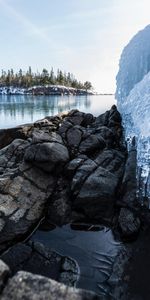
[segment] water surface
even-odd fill
[[[75,259],[79,266],[80,270],[80,276],[76,287],[80,288],[95,291],[96,293],[106,295],[110,295],[111,293],[110,284],[109,286],[108,280],[112,272],[112,267],[117,255],[121,248],[121,243],[116,241],[115,240],[112,231],[109,229],[98,225],[94,226],[89,225],[86,229],[75,226],[66,225],[62,227],[57,227],[54,229],[49,231],[37,230],[35,234],[31,237],[32,241],[40,242],[51,249],[62,255],[71,257],[71,258]]]
[[[104,112],[108,109],[115,103],[114,96],[88,95],[90,96],[39,96],[25,95],[27,96],[21,95],[0,95],[0,128],[8,128],[23,124],[30,123],[49,115],[55,115],[61,112],[66,111],[73,109],[78,109],[84,112],[89,112],[96,116]]]

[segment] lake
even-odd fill
[[[117,103],[116,102],[113,95],[99,95],[77,96],[48,96],[16,95],[0,95],[0,128],[8,128],[23,124],[30,123],[40,119],[46,116],[55,115],[61,112],[66,111],[73,109],[77,109],[84,112],[89,112],[96,116],[102,113],[111,108],[112,105]]]

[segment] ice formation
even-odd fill
[[[137,151],[137,195],[143,205],[145,201],[150,209],[150,25],[143,30],[138,33],[130,42],[125,48],[121,56],[120,62],[120,66],[119,71],[117,77],[117,86],[116,95],[118,106],[118,108],[122,115],[126,138],[129,142],[134,136],[136,137]]]
[[[148,25],[145,29],[140,31],[133,37],[129,43],[124,49],[122,53],[119,65],[119,71],[116,78],[117,80],[117,84],[116,97],[118,101],[122,101],[123,98],[127,97],[132,89],[136,83],[140,82],[143,78],[150,70],[150,25]]]

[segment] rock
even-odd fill
[[[47,175],[43,172],[35,167],[33,168],[27,164],[23,162],[24,153],[29,146],[29,142],[22,140],[14,140],[10,145],[0,150],[0,165],[1,169],[0,182],[0,227],[1,231],[0,238],[0,251],[4,248],[11,242],[18,237],[24,235],[41,217],[45,207],[45,204],[48,198],[52,194],[55,184],[55,177],[51,175]]]
[[[122,203],[128,207],[134,207],[134,205],[136,201],[136,193],[137,187],[136,174],[137,156],[137,152],[135,146],[132,145],[132,146],[129,152],[128,153],[127,161],[126,162],[124,176],[122,181],[121,190],[121,206],[122,204]]]
[[[10,274],[10,270],[8,266],[1,260],[0,261],[0,292],[1,292],[4,286],[4,285]]]
[[[70,288],[53,280],[47,278],[42,276],[36,275],[34,275],[30,273],[21,271],[22,272],[19,272],[8,281],[8,283],[3,291],[1,295],[1,300],[22,300],[20,299],[29,300],[84,300],[105,300],[108,299],[104,296],[98,296],[94,293],[82,290],[78,290],[70,287]]]
[[[19,127],[15,129],[3,131],[0,137],[1,147],[3,147],[5,138],[8,145],[0,150],[0,252],[14,243],[17,239],[22,238],[27,235],[30,231],[44,215],[47,222],[62,225],[75,219],[79,221],[85,218],[93,222],[98,221],[102,222],[107,219],[111,222],[116,201],[120,192],[120,188],[124,171],[126,156],[121,134],[121,119],[115,106],[112,109],[95,119],[91,114],[86,114],[75,110],[53,117],[47,117],[32,124]],[[124,188],[129,181],[126,175],[122,186],[127,195],[127,188]],[[21,139],[16,139],[20,135]],[[112,121],[112,127],[109,126]]]
[[[106,112],[97,117],[95,121],[95,124],[92,125],[96,127],[99,126],[107,126],[108,125],[110,112],[108,111],[106,111]]]
[[[67,122],[68,121],[73,125],[81,125],[84,119],[85,114],[81,112],[77,111],[73,111],[69,112],[68,117],[66,117]]]
[[[122,179],[122,177],[124,173],[125,159],[126,159],[125,154],[117,150],[113,149],[104,149],[104,151],[102,153],[98,154],[95,160],[94,160],[97,165],[100,166],[114,174],[118,177],[118,180]]]
[[[71,176],[72,178],[74,174],[78,167],[80,167],[87,157],[85,158],[76,158],[70,161],[66,167],[67,175]]]
[[[27,139],[27,137],[29,137],[32,130],[33,125],[31,124],[27,124],[29,125],[19,126],[15,128],[3,129],[0,130],[0,149],[1,149],[5,147],[10,144],[13,140],[18,139]]]
[[[71,215],[71,205],[69,197],[69,194],[68,181],[67,181],[60,177],[58,181],[56,186],[55,191],[52,196],[50,200],[49,207],[48,205],[47,217],[50,222],[56,224],[60,226],[71,221],[70,217]]]
[[[31,144],[26,151],[24,158],[25,160],[26,161],[34,164],[41,169],[47,172],[50,172],[55,169],[53,168],[59,167],[59,168],[63,166],[69,159],[69,154],[67,149],[64,145],[54,142],[49,142],[51,143],[45,142],[41,144]]]
[[[95,119],[92,114],[88,113],[84,115],[84,118],[81,124],[81,126],[86,127],[89,125],[91,125],[95,120]]]
[[[69,129],[67,132],[67,143],[70,148],[78,148],[79,144],[80,144],[82,135],[82,131],[77,128],[74,125],[74,127]]]
[[[115,140],[116,136],[115,135],[111,129],[105,126],[100,126],[102,127],[98,127],[96,130],[96,136],[102,138],[103,138],[104,141],[107,146],[112,147],[113,147]]]
[[[71,129],[73,126],[69,121],[65,120],[64,121],[64,122],[60,124],[58,131],[58,132],[62,137],[64,140],[66,138],[66,134],[70,127]]]
[[[134,212],[127,208],[121,208],[118,221],[119,227],[121,231],[121,234],[124,239],[132,239],[136,237],[140,229],[140,220],[136,215]]]
[[[88,218],[93,218],[95,219],[102,218],[109,217],[113,215],[113,209],[115,201],[115,193],[118,183],[118,178],[113,174],[101,167],[98,167],[84,182],[79,192],[77,197],[74,201],[74,205],[76,209],[81,209],[85,214]]]
[[[32,242],[26,243],[28,244],[19,243],[8,250],[8,251],[1,255],[1,259],[9,266],[13,275],[18,271],[22,270],[45,276],[49,278],[54,279],[65,284],[69,286],[75,286],[79,276],[79,268],[76,262],[72,259],[68,257],[62,256],[46,247],[40,243]]]
[[[109,122],[112,120],[117,123],[121,123],[122,119],[120,114],[117,109],[116,105],[113,105],[110,111],[109,118]]]
[[[74,176],[72,180],[71,186],[71,190],[74,196],[78,194],[82,186],[82,185],[86,179],[97,167],[96,163],[92,160],[90,159],[86,159],[83,164],[77,170],[77,171]]]
[[[82,153],[89,153],[93,152],[97,150],[101,150],[106,147],[104,146],[106,145],[104,140],[103,139],[98,137],[95,135],[90,135],[90,136],[85,139],[85,140],[81,142],[79,149],[79,152]]]

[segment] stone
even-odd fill
[[[9,280],[6,286],[1,295],[1,300],[22,300],[20,299],[29,300],[84,300],[105,300],[108,299],[104,296],[99,296],[89,291],[80,290],[74,288],[68,287],[51,279],[38,275],[34,275],[28,272],[20,271],[14,276]]]
[[[101,126],[97,128],[96,131],[96,136],[102,138],[103,138],[103,139],[107,146],[112,147],[113,147],[115,139],[116,138],[115,135],[111,129],[105,126]]]
[[[66,167],[67,175],[73,177],[74,174],[78,167],[80,167],[85,160],[85,158],[76,158],[72,160],[71,160]],[[86,158],[87,160],[87,157]]]
[[[98,167],[91,175],[87,177],[87,178],[84,182],[76,198],[74,201],[74,207],[77,209],[81,208],[80,209],[86,213],[84,214],[90,218],[99,218],[104,217],[109,215],[113,215],[113,209],[115,201],[115,193],[118,183],[118,179],[115,175],[101,167]]]
[[[121,233],[122,237],[127,240],[134,239],[137,235],[140,229],[140,220],[138,216],[137,216],[135,212],[127,208],[121,208],[119,216],[118,223]]]
[[[4,264],[8,265],[13,275],[17,272],[22,270],[24,271],[31,272],[34,274],[38,274],[49,278],[54,279],[65,284],[69,286],[74,286],[78,280],[79,274],[79,268],[76,262],[72,259],[68,257],[59,254],[40,243],[34,242],[29,241],[27,244],[19,243],[10,248],[8,251],[1,255],[1,259],[3,260]]]
[[[67,131],[67,145],[71,148],[78,148],[79,145],[81,141],[82,134],[81,130],[77,129],[79,128],[73,127],[71,128]]]
[[[78,168],[76,173],[75,174],[72,180],[71,186],[71,190],[74,196],[78,194],[82,186],[82,185],[86,179],[97,167],[96,163],[92,160],[90,159],[86,159],[83,164]]]
[[[103,222],[107,218],[110,222],[114,214],[113,212],[116,203],[116,199],[126,197],[131,177],[124,175],[123,184],[122,181],[126,159],[126,152],[121,145],[123,145],[121,133],[121,119],[115,107],[95,119],[91,114],[87,114],[75,110],[52,117],[47,117],[32,124],[18,127],[14,129],[10,130],[1,131],[0,140],[0,184],[0,252],[13,244],[17,240],[29,234],[31,229],[45,216],[45,222],[58,225],[62,225],[73,220],[86,220]],[[110,122],[113,123],[112,127],[109,126]]]
[[[0,175],[0,227],[1,231],[0,238],[0,250],[4,249],[11,243],[19,237],[27,233],[33,225],[40,219],[42,214],[44,210],[47,199],[52,193],[55,186],[55,177],[50,175],[48,176],[42,171],[35,167],[33,168],[27,164],[25,164],[23,160],[25,151],[29,146],[29,142],[25,140],[15,139],[11,144],[0,150],[0,161],[1,167],[3,171]]]
[[[58,166],[63,166],[69,159],[69,154],[67,149],[64,145],[54,142],[49,142],[51,143],[45,142],[41,144],[31,144],[26,151],[24,157],[25,161],[32,163],[34,163],[36,166],[45,171],[50,172],[55,168]]]
[[[0,261],[0,292],[1,292],[4,286],[6,281],[8,278],[10,274],[10,270],[8,266],[1,260]]]
[[[79,152],[82,153],[89,153],[93,152],[97,150],[101,150],[106,147],[104,146],[106,145],[104,140],[101,137],[101,139],[95,135],[90,135],[90,136],[85,139],[85,140],[81,142],[79,149]]]
[[[121,194],[122,198],[121,202],[128,207],[134,207],[134,205],[136,201],[136,193],[137,187],[136,174],[137,156],[137,152],[135,148],[135,147],[132,146],[132,147],[128,153],[127,159],[125,167],[125,170],[122,182],[121,189]]]
[[[104,149],[104,150],[102,153],[98,154],[95,160],[94,160],[97,165],[102,167],[110,172],[114,174],[120,179],[121,179],[124,173],[125,162],[126,158],[125,154],[117,150],[113,149]]]
[[[10,144],[13,140],[18,139],[27,139],[27,137],[29,137],[32,130],[33,125],[31,124],[27,124],[29,125],[20,126],[13,128],[5,129],[1,129],[0,132],[0,149],[4,148],[5,147]]]
[[[83,127],[86,127],[92,124],[95,120],[94,116],[92,114],[88,113],[84,115],[84,118],[81,124]]]

